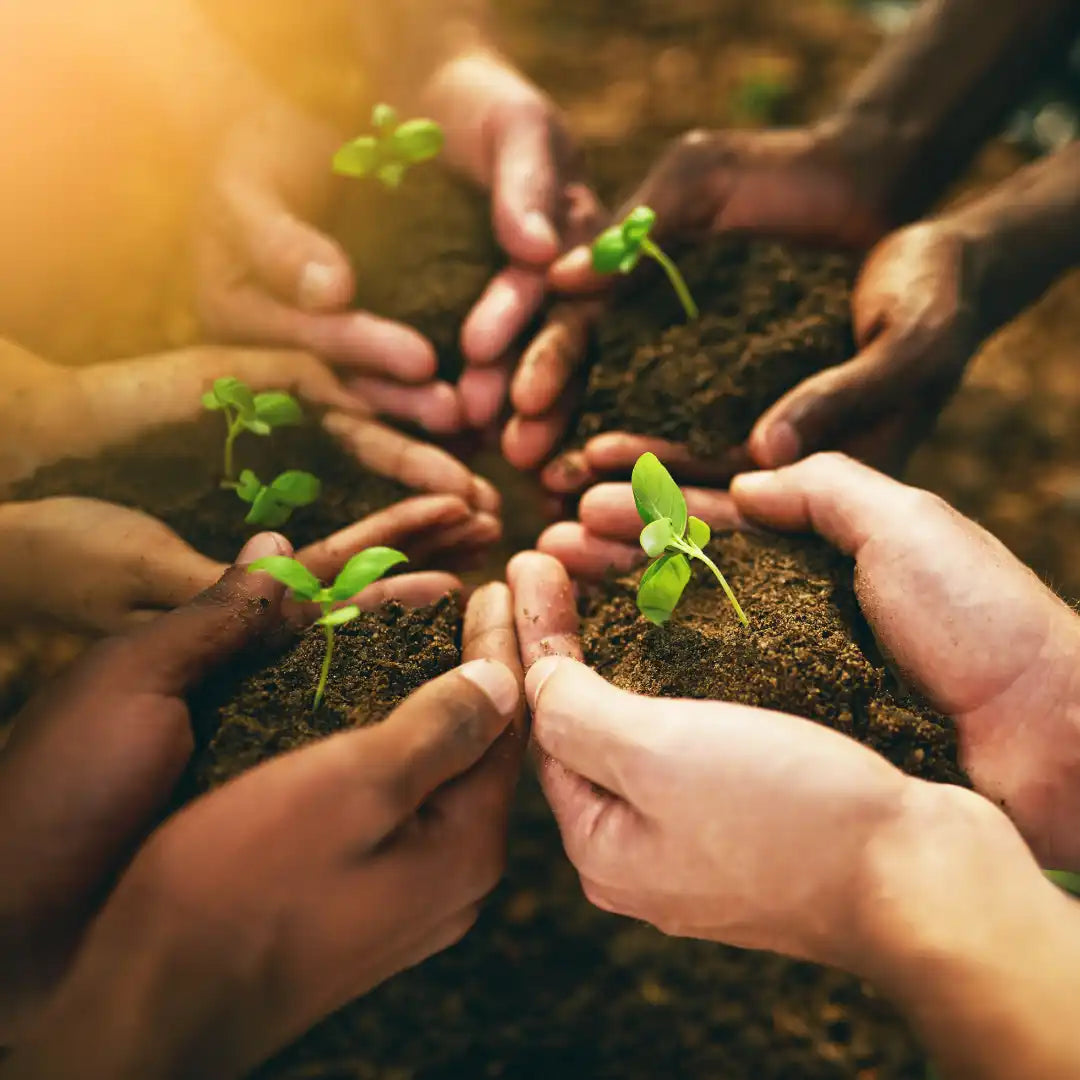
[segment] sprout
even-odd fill
[[[628,274],[634,270],[643,256],[648,256],[660,264],[672,285],[689,319],[694,321],[700,313],[681,274],[675,264],[649,236],[656,219],[655,213],[649,206],[639,206],[630,212],[621,224],[607,229],[596,238],[592,246],[592,266],[600,274]]]
[[[244,431],[261,436],[268,436],[274,428],[299,425],[304,420],[300,404],[287,393],[276,391],[254,394],[246,384],[233,376],[215,380],[211,390],[202,396],[203,407],[208,410],[223,412],[226,423],[226,437],[224,451],[224,487],[236,487],[233,453],[234,443],[239,434]]]
[[[638,512],[645,525],[640,535],[640,545],[647,555],[655,560],[646,570],[640,582],[637,598],[638,609],[651,621],[660,626],[669,620],[691,576],[690,559],[700,560],[713,572],[743,625],[748,625],[747,618],[723,575],[703,550],[711,538],[710,526],[700,519],[689,515],[684,495],[667,470],[655,455],[648,452],[639,458],[633,470],[632,487]]]
[[[348,600],[382,577],[394,566],[408,561],[404,554],[388,547],[373,547],[354,555],[346,564],[330,586],[326,587],[299,561],[285,556],[272,556],[257,560],[248,567],[248,572],[264,572],[288,587],[295,598],[320,605],[322,615],[315,623],[323,629],[326,647],[313,707],[317,710],[324,695],[334,648],[334,629],[350,622],[359,616],[360,608],[354,604],[335,609],[333,605]]]
[[[292,470],[282,473],[269,485],[263,485],[252,469],[243,469],[234,487],[239,498],[252,506],[245,519],[247,523],[273,529],[286,525],[294,509],[313,504],[321,494],[321,484],[318,478],[307,472]]]
[[[388,188],[398,188],[410,167],[436,157],[442,149],[444,138],[442,127],[433,120],[418,118],[399,122],[396,110],[385,104],[377,104],[372,111],[372,126],[375,130],[374,134],[361,136],[347,143],[336,152],[333,159],[333,171],[339,175],[361,179],[374,176]]]

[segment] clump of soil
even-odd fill
[[[262,761],[347,728],[368,726],[384,719],[408,694],[460,664],[462,612],[457,596],[446,596],[432,605],[410,610],[393,601],[372,612],[365,612],[335,632],[334,653],[324,698],[317,712],[312,702],[325,652],[325,638],[320,628],[312,627],[268,664],[264,656],[226,669],[202,689],[192,711],[198,749],[192,767],[197,790],[214,787]]]
[[[585,603],[583,645],[587,662],[617,686],[647,695],[723,700],[791,713],[821,723],[870,746],[910,774],[941,782],[964,783],[953,723],[901,688],[883,663],[854,596],[851,562],[817,539],[737,533],[716,538],[708,551],[727,578],[750,620],[749,628],[742,627],[714,577],[698,566],[672,621],[658,628],[640,616],[635,601],[638,573],[609,582]]]
[[[744,442],[757,418],[774,402],[807,377],[852,356],[853,344],[849,305],[854,263],[842,255],[796,250],[776,243],[716,241],[684,254],[678,263],[703,314],[690,324],[667,280],[658,274],[631,302],[623,302],[599,328],[594,357],[572,441],[579,443],[606,431],[623,431],[660,437],[685,444],[699,457],[713,457]]]
[[[220,414],[209,414],[191,423],[165,426],[128,445],[112,448],[93,459],[72,459],[46,467],[16,488],[14,499],[33,499],[64,495],[90,497],[142,510],[166,523],[193,547],[212,558],[229,563],[258,527],[244,523],[249,508],[234,492],[220,488],[225,427]],[[300,469],[316,475],[322,482],[322,493],[315,504],[296,510],[281,531],[299,549],[411,494],[399,483],[364,469],[329,435],[314,423],[300,427],[278,429],[265,438],[243,433],[236,442],[237,468],[251,468],[265,484],[287,469]]]
[[[433,343],[439,358],[439,374],[442,379],[455,382],[464,366],[459,343],[463,320],[505,261],[491,231],[489,200],[484,193],[434,162],[411,168],[400,187],[392,190],[373,180],[355,181],[345,189],[333,231],[352,259],[356,276],[358,304],[366,311],[412,326]]]

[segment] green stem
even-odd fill
[[[324,624],[323,628],[326,640],[326,648],[314,702],[314,710],[318,710],[324,693],[330,669],[334,645],[334,633],[332,625]],[[329,611],[329,604],[324,609],[324,615]]]
[[[651,257],[661,265],[670,281],[690,321],[696,320],[699,316],[699,310],[680,272],[674,262],[649,238],[645,237],[640,244],[643,252]]]
[[[715,564],[702,550],[692,543],[681,541],[678,546],[687,554],[698,559],[708,566],[718,580],[741,623],[745,626],[749,625],[748,619],[724,576]]]
[[[235,481],[234,460],[234,443],[243,428],[238,417],[234,418],[226,409],[226,419],[228,427],[224,450],[224,474],[225,482]]]

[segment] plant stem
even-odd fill
[[[678,544],[682,550],[687,554],[702,561],[713,573],[721,585],[738,618],[744,627],[748,627],[749,623],[748,619],[724,576],[712,560],[699,548],[694,544],[683,541]]]
[[[670,281],[690,321],[696,320],[699,316],[699,310],[680,272],[674,262],[649,238],[645,237],[641,243],[641,250],[660,264]]]
[[[326,641],[326,648],[314,702],[314,710],[318,709],[323,696],[328,678],[334,646],[334,633],[332,625],[324,624],[323,628]],[[324,614],[330,610],[328,604],[324,610]]]
[[[228,424],[228,430],[224,450],[224,477],[226,482],[235,480],[234,467],[234,457],[233,450],[235,441],[242,428],[238,417],[234,418],[226,410],[226,417]]]

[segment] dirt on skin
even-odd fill
[[[109,450],[94,459],[64,461],[43,469],[17,488],[14,499],[32,499],[66,495],[90,497],[143,510],[166,523],[197,550],[217,560],[231,562],[245,542],[260,527],[244,523],[249,507],[232,491],[222,489],[224,426],[221,414],[209,414],[192,423],[166,426],[129,445]],[[410,495],[408,487],[362,468],[328,433],[312,423],[300,427],[276,429],[268,438],[242,433],[235,445],[236,469],[251,468],[265,485],[286,469],[300,469],[316,475],[323,484],[318,502],[295,510],[288,523],[279,529],[298,550]]]
[[[702,564],[694,564],[692,579],[671,621],[658,628],[641,616],[635,602],[638,573],[607,582],[585,605],[582,643],[588,663],[618,687],[652,696],[729,701],[806,717],[866,744],[908,773],[937,782],[967,783],[958,764],[956,732],[953,723],[904,690],[886,667],[854,597],[852,562],[818,539],[731,534],[715,538],[707,552],[725,575],[750,621],[744,629],[714,577]]]
[[[686,254],[678,262],[702,315],[689,323],[667,279],[657,272],[648,287],[621,306],[601,324],[581,409],[570,440],[578,444],[604,431],[622,431],[655,436],[686,444],[699,457],[715,457],[743,443],[764,410],[810,375],[850,357],[853,349],[849,302],[854,263],[844,256],[794,250],[775,243],[714,241]]]

